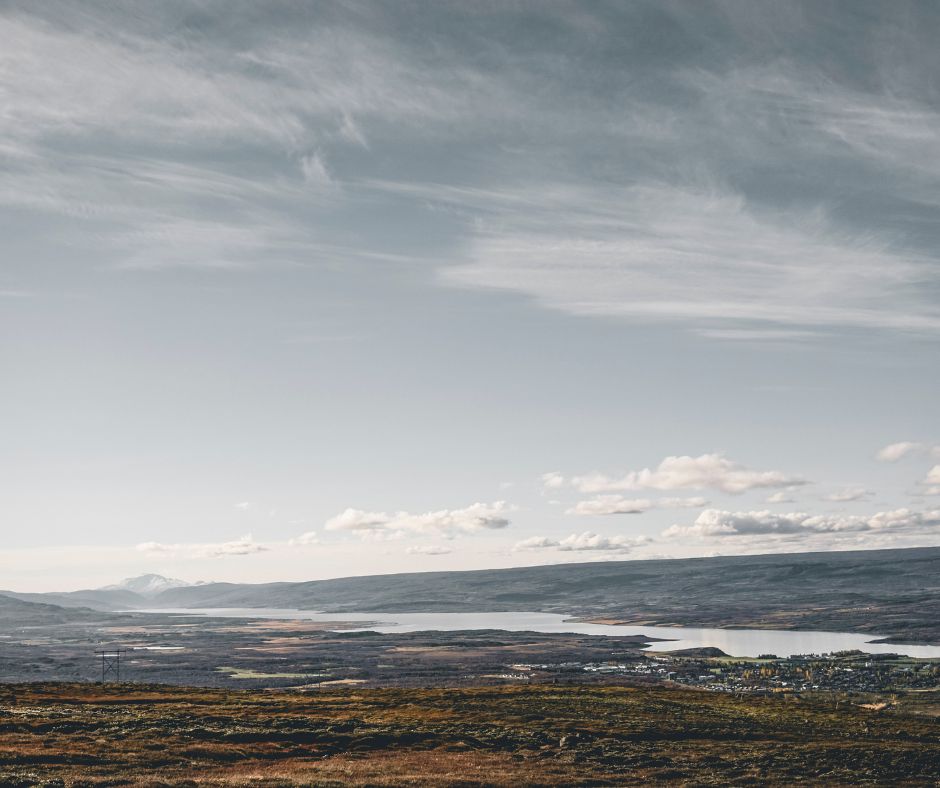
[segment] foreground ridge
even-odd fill
[[[685,783],[704,784],[884,784],[933,785],[940,777],[940,706],[931,692],[910,696],[893,705],[869,705],[838,695],[742,697],[666,687],[540,685],[449,689],[372,689],[302,693],[229,691],[147,685],[45,684],[0,685],[0,784],[29,785],[51,780],[68,785],[158,784],[165,785],[408,785],[520,785]]]

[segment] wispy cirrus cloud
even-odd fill
[[[940,311],[917,287],[934,265],[926,253],[895,248],[888,240],[867,234],[848,239],[820,206],[790,215],[768,214],[726,187],[650,182],[590,193],[568,188],[565,211],[512,212],[482,226],[471,247],[469,262],[441,271],[446,283],[523,292],[543,305],[578,315],[615,317],[643,321],[677,321],[722,324],[737,321],[802,326],[846,326],[935,331],[940,329]]]
[[[393,124],[400,136],[425,136],[435,129],[490,115],[500,85],[482,79],[472,67],[437,69],[427,63],[428,52],[384,34],[378,10],[344,19],[344,12],[299,14],[294,25],[285,25],[276,8],[256,16],[236,37],[209,12],[197,22],[186,9],[172,4],[135,13],[93,2],[81,10],[62,4],[54,11],[16,2],[0,13],[0,91],[5,109],[0,118],[1,203],[45,214],[50,223],[64,217],[89,223],[80,241],[122,267],[151,269],[196,267],[220,270],[277,262],[299,263],[322,251],[322,233],[311,233],[309,211],[333,207],[342,197],[325,149],[369,148],[365,124]],[[351,258],[370,249],[349,249]],[[219,9],[220,16],[240,9]]]
[[[28,11],[0,16],[0,33],[6,43],[1,62],[14,79],[6,87],[9,112],[3,118],[11,140],[35,141],[55,132],[78,135],[96,129],[110,135],[118,118],[122,137],[150,142],[165,138],[194,142],[210,136],[222,141],[273,142],[287,149],[301,149],[329,136],[365,142],[358,118],[374,116],[403,123],[420,123],[430,118],[454,120],[474,112],[461,98],[482,93],[469,70],[433,75],[427,72],[420,56],[361,25],[357,30],[342,24],[316,24],[311,16],[301,30],[285,28],[273,14],[238,43],[223,35],[200,37],[197,30],[177,30],[175,35],[152,35],[154,27],[165,25],[167,34],[178,21],[175,10],[145,18],[96,10],[112,24],[109,30],[89,23],[94,15],[63,7],[55,21],[43,17],[42,9],[31,7]],[[97,86],[91,94],[82,89],[91,81]],[[55,63],[70,63],[68,70],[55,69]],[[201,46],[190,45],[193,33],[199,37]]]
[[[436,281],[450,286],[510,290],[567,313],[687,325],[707,338],[761,342],[810,340],[827,331],[858,327],[933,332],[940,330],[940,312],[925,283],[936,283],[936,244],[906,240],[900,203],[936,211],[940,153],[940,113],[929,58],[898,62],[894,47],[883,46],[878,15],[844,21],[874,74],[867,83],[825,59],[779,47],[780,39],[815,41],[832,34],[826,14],[809,12],[801,19],[765,9],[737,10],[717,42],[702,38],[702,17],[724,18],[721,7],[609,8],[441,8],[410,15],[377,7],[266,8],[236,23],[246,8],[207,3],[198,19],[184,6],[167,4],[137,12],[94,1],[78,8],[12,2],[0,16],[2,99],[0,156],[7,163],[0,201],[39,212],[60,212],[92,223],[86,243],[126,267],[231,269],[272,260],[295,264],[323,255],[341,203],[345,221],[362,229],[360,213],[380,195],[399,206],[446,207],[458,221]],[[473,161],[472,167],[435,182],[420,165],[435,145],[452,161]],[[636,34],[675,42],[671,59],[649,61],[642,46],[624,45]],[[370,170],[367,153],[393,151],[407,173]],[[352,243],[350,258],[366,257],[376,245]],[[552,31],[565,46],[549,46],[534,30]],[[912,13],[908,34],[929,36]]]

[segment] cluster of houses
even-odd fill
[[[626,676],[655,681],[665,681],[720,692],[749,693],[825,691],[858,692],[878,692],[923,689],[937,689],[940,685],[940,660],[916,660],[895,655],[872,655],[859,652],[843,652],[823,655],[813,654],[780,658],[769,654],[753,659],[656,655],[639,659],[594,663],[513,664],[502,677],[522,681],[562,674],[589,674],[593,676]]]

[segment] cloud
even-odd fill
[[[406,553],[410,555],[442,555],[452,553],[451,549],[444,546],[436,545],[419,545],[406,548]]]
[[[819,337],[819,332],[802,329],[759,329],[737,328],[732,329],[720,328],[704,328],[696,330],[696,333],[707,338],[733,341],[766,343],[767,342],[783,342],[809,339]]]
[[[547,194],[568,206],[567,213],[544,206],[515,205],[491,219],[481,218],[468,263],[442,269],[442,280],[451,285],[522,292],[544,306],[581,316],[617,317],[633,321],[705,324],[751,323],[804,327],[865,327],[940,331],[940,311],[916,289],[931,267],[931,257],[918,251],[898,249],[889,238],[846,237],[823,209],[807,209],[771,214],[750,203],[745,195],[718,184],[671,184],[652,180],[616,188],[544,187]]]
[[[448,209],[461,225],[440,255],[439,281],[451,286],[503,289],[525,294],[553,310],[647,322],[678,321],[710,339],[751,341],[810,340],[831,327],[858,326],[937,331],[940,317],[932,292],[937,260],[933,238],[915,242],[906,219],[936,208],[940,167],[940,118],[933,89],[929,11],[912,11],[900,21],[887,10],[841,18],[837,33],[825,10],[736,10],[732,21],[720,5],[618,8],[561,6],[527,9],[514,5],[471,13],[445,6],[428,11],[336,5],[195,14],[175,3],[135,14],[112,5],[12,3],[0,17],[4,112],[0,116],[0,157],[8,161],[0,201],[93,224],[88,243],[135,268],[202,266],[223,270],[277,260],[308,261],[332,225],[349,235],[333,192],[310,184],[344,183],[343,209],[389,197],[401,208]],[[416,180],[437,154],[449,159],[442,183]],[[900,60],[882,31],[889,27],[914,42]],[[831,44],[833,36],[859,42],[849,56]],[[656,39],[672,57],[651,57],[645,41]],[[372,162],[401,161],[400,176]],[[375,250],[365,243],[350,251],[360,260]],[[796,55],[779,42],[807,41]],[[368,227],[354,210],[351,225]],[[705,41],[702,29],[721,31]],[[491,42],[482,58],[478,41]]]
[[[308,531],[290,540],[289,544],[293,546],[310,546],[319,544],[320,542],[318,535],[315,531]]]
[[[436,533],[450,538],[456,535],[506,528],[510,523],[507,514],[515,508],[503,501],[498,501],[490,504],[476,503],[462,509],[433,511],[422,514],[371,512],[348,508],[325,523],[325,529],[332,531],[350,531],[364,533],[388,532],[393,533]]]
[[[654,508],[700,508],[708,505],[708,501],[704,498],[699,497],[687,498],[661,498],[655,501],[646,498],[636,499],[630,499],[617,495],[601,495],[588,500],[580,501],[573,507],[567,510],[566,514],[583,515],[639,514]]]
[[[557,489],[561,488],[565,485],[566,481],[563,475],[557,472],[549,472],[542,475],[541,479],[544,489]]]
[[[878,460],[885,462],[895,462],[912,453],[921,451],[924,447],[921,443],[905,441],[888,444],[880,450],[876,456]]]
[[[132,14],[111,4],[70,5],[12,2],[0,18],[5,111],[0,117],[0,155],[15,164],[0,199],[33,210],[98,222],[104,215],[121,226],[94,226],[94,237],[111,252],[120,238],[130,265],[236,267],[276,257],[309,258],[311,241],[328,231],[336,206],[308,186],[345,180],[368,203],[379,193],[431,209],[448,208],[461,223],[438,281],[462,287],[496,288],[523,293],[552,309],[638,321],[679,321],[708,338],[766,341],[811,339],[829,325],[937,331],[940,317],[932,291],[938,262],[932,238],[917,244],[900,217],[935,208],[940,171],[940,116],[933,91],[929,12],[912,11],[900,22],[886,10],[841,19],[838,37],[861,43],[848,55],[832,45],[832,21],[824,10],[801,9],[799,17],[758,9],[728,19],[722,7],[681,4],[649,11],[646,5],[492,9],[472,15],[443,6],[430,11],[334,6],[247,12],[243,6],[193,15],[177,4]],[[455,166],[450,182],[418,182],[431,153],[475,162],[470,174]],[[400,180],[378,183],[363,150],[404,163]],[[902,64],[883,36],[886,25],[914,42]],[[659,40],[675,56],[651,59],[645,40]],[[779,42],[805,41],[797,54]],[[330,212],[317,215],[315,199],[325,200]],[[705,28],[722,31],[705,42]],[[491,43],[481,59],[478,41]]]
[[[314,8],[294,16],[295,25],[284,25],[279,12],[191,15],[182,7],[153,8],[139,15],[95,4],[80,11],[63,5],[54,11],[29,4],[0,11],[0,66],[4,111],[0,116],[0,164],[5,164],[0,203],[34,211],[54,222],[57,216],[88,223],[81,244],[95,249],[99,260],[126,268],[202,267],[222,270],[282,262],[308,262],[326,223],[310,220],[310,213],[335,202],[334,175],[327,163],[327,150],[367,149],[366,124],[395,128],[394,138],[419,148],[433,131],[507,112],[514,102],[493,101],[503,91],[498,81],[487,84],[469,62],[452,68],[435,68],[429,51],[372,26],[369,13],[317,12]]]
[[[275,222],[261,224],[249,218],[238,224],[205,218],[154,216],[136,223],[131,229],[113,231],[110,238],[111,248],[120,254],[121,260],[117,267],[122,269],[147,270],[194,267],[223,271],[249,268],[256,265],[259,255],[268,254],[273,261],[286,259],[292,251],[313,251],[313,247],[299,237],[292,228],[280,226]]]
[[[567,510],[567,514],[586,515],[636,514],[648,511],[653,507],[653,502],[648,499],[627,499],[617,495],[607,495],[596,497],[590,500],[580,501],[573,507]]]
[[[587,531],[578,534],[572,534],[560,540],[542,536],[531,537],[517,542],[514,549],[521,550],[553,549],[564,552],[598,551],[619,552],[629,552],[632,548],[652,541],[647,537],[603,536],[593,532]]]
[[[392,517],[385,512],[369,512],[352,508],[348,508],[339,514],[327,520],[324,526],[327,530],[365,531],[382,530],[386,528]]]
[[[706,506],[710,503],[707,499],[700,497],[692,497],[688,498],[661,498],[656,501],[657,508],[701,508]]]
[[[245,501],[241,502],[235,504],[235,508],[245,511],[249,509],[251,505],[250,502]]]
[[[277,144],[287,148],[328,135],[363,144],[360,119],[377,117],[408,124],[470,116],[474,110],[460,101],[474,95],[484,99],[482,86],[474,87],[474,75],[466,70],[429,74],[419,56],[398,45],[392,36],[373,35],[362,25],[329,24],[310,15],[292,34],[271,16],[242,25],[243,38],[236,44],[218,27],[195,46],[177,27],[183,20],[173,12],[134,19],[133,15],[59,12],[58,26],[41,19],[42,8],[34,14],[8,14],[1,18],[5,64],[11,71],[6,120],[11,141],[26,141],[52,133],[76,134],[110,130],[117,119],[126,138],[151,140],[171,135],[179,143],[193,143],[201,139]],[[94,82],[95,94],[81,97],[81,86]],[[69,71],[55,70],[56,62],[69,62]]]
[[[155,542],[147,542],[136,545],[138,551],[154,554],[171,555],[182,558],[216,558],[247,555],[263,552],[270,549],[266,546],[254,541],[251,534],[247,534],[241,538],[227,542],[198,544],[194,543],[184,543],[170,544]]]
[[[885,462],[896,462],[901,459],[910,456],[929,457],[940,459],[940,445],[931,445],[920,442],[902,441],[885,446],[876,454],[876,458]]]
[[[543,536],[534,536],[519,541],[515,544],[514,549],[519,550],[539,549],[544,548],[557,547],[559,541]]]
[[[862,487],[848,487],[825,496],[824,500],[835,502],[851,502],[863,500],[872,496],[872,492]]]
[[[691,526],[674,525],[662,532],[665,538],[688,537],[728,537],[777,534],[808,535],[823,533],[889,531],[921,531],[934,532],[940,524],[940,510],[920,512],[902,508],[878,513],[868,516],[835,516],[794,513],[779,514],[768,511],[743,511],[735,512],[712,509],[704,510]]]
[[[872,31],[863,55],[854,50],[851,64],[790,52],[768,60],[765,52],[779,45],[780,29],[831,53],[832,20],[809,13],[800,25],[754,10],[740,37],[717,45],[723,55],[655,70],[657,93],[666,98],[649,108],[649,90],[628,95],[635,114],[659,120],[624,131],[622,184],[542,184],[540,203],[509,200],[492,217],[483,214],[465,264],[442,271],[450,284],[517,291],[547,307],[579,315],[615,316],[632,321],[678,321],[720,339],[807,339],[822,329],[850,326],[933,331],[940,329],[940,309],[921,282],[936,282],[936,254],[926,244],[906,243],[895,222],[862,205],[860,184],[883,184],[878,200],[899,205],[907,199],[932,216],[940,166],[940,113],[924,75],[935,70],[935,62],[916,57],[900,65],[874,30],[881,22],[873,16],[868,26],[842,16],[838,35]],[[703,19],[689,8],[668,12],[670,23],[690,37]],[[741,172],[750,166],[775,175],[748,189],[727,168]],[[808,177],[815,186],[812,200],[783,197]],[[902,27],[911,41],[924,40],[913,17]],[[917,87],[890,88],[901,73],[915,80]],[[845,215],[846,200],[860,209],[853,221]],[[833,173],[852,173],[836,186]],[[873,70],[861,77],[859,63]]]
[[[304,179],[308,184],[319,186],[327,185],[333,182],[323,158],[317,151],[301,158],[300,164]]]
[[[928,472],[923,481],[924,484],[929,485],[940,485],[940,465],[934,465]]]
[[[795,501],[788,492],[782,490],[769,495],[765,500],[766,503],[780,504],[785,503],[792,503]]]
[[[621,477],[612,477],[598,473],[571,478],[571,483],[578,491],[589,493],[646,489],[669,490],[710,488],[733,494],[738,494],[757,488],[788,487],[805,484],[805,480],[776,471],[756,471],[745,468],[719,454],[704,454],[698,457],[684,456],[667,456],[655,470],[647,468],[637,471],[632,471]]]

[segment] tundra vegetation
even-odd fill
[[[25,599],[0,594],[0,785],[538,785],[607,784],[754,785],[937,785],[940,774],[940,660],[846,653],[740,659],[711,648],[661,654],[645,636],[603,636],[490,630],[459,632],[355,632],[335,623],[119,612],[75,605],[104,599],[92,593]],[[484,596],[489,573],[459,573],[448,581],[467,595],[464,609],[520,609],[530,593],[566,582],[563,592],[545,595],[542,609],[560,606],[566,596],[581,615],[625,620],[801,627],[822,625],[936,643],[937,550],[835,556],[758,557],[733,565],[753,578],[765,577],[768,591],[744,593],[716,580],[729,565],[669,563],[674,589],[648,575],[650,562],[503,571],[512,598]],[[338,611],[377,611],[383,594],[398,589],[401,609],[421,609],[418,598],[437,598],[437,607],[460,609],[455,595],[431,595],[447,578],[432,574],[363,580],[357,606],[342,600],[354,590],[352,580],[281,586],[278,591],[311,605],[318,594]],[[125,647],[122,683],[94,683],[100,672],[95,650]],[[271,588],[200,586],[193,593],[262,600]],[[711,596],[694,598],[704,569],[715,585]],[[799,577],[800,594],[782,598],[773,590]],[[877,628],[863,618],[865,610],[874,611]],[[628,615],[629,599],[646,600]],[[657,599],[667,613],[651,614]]]
[[[702,785],[935,785],[940,778],[940,719],[935,695],[915,694],[895,704],[861,704],[839,695],[735,695],[665,686],[539,685],[462,688],[338,688],[309,692],[200,689],[150,685],[35,683],[0,686],[0,779],[4,785],[351,785],[641,785],[653,782]]]

